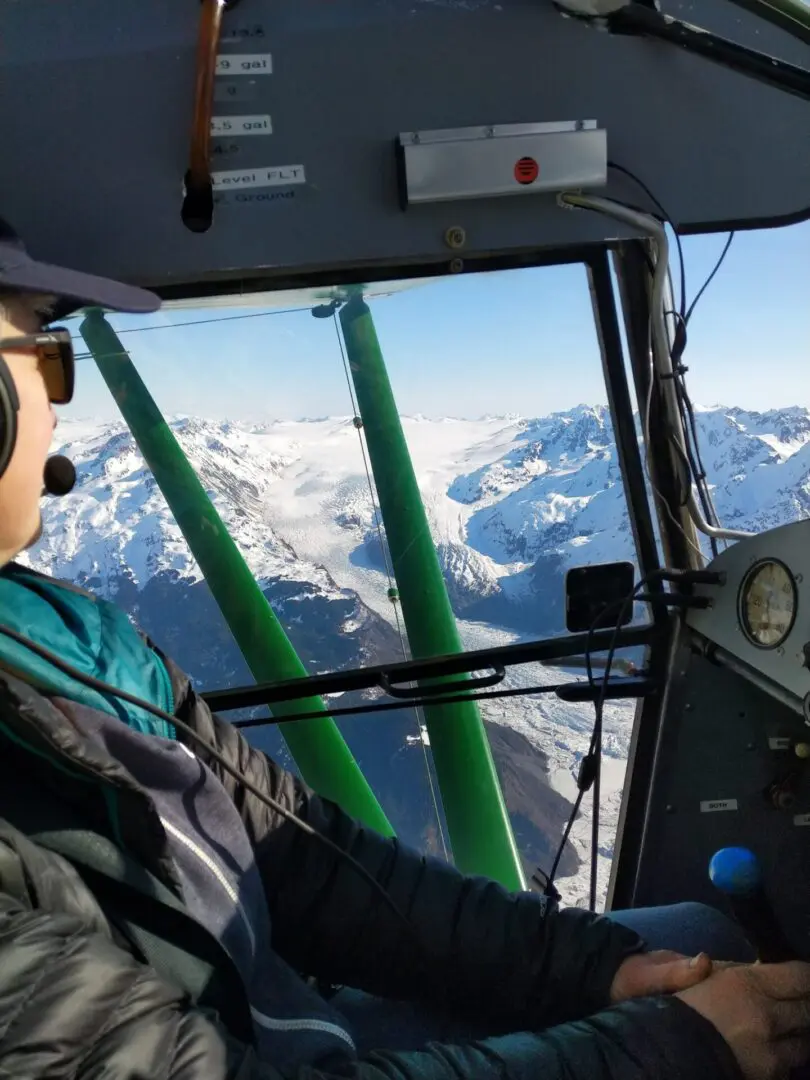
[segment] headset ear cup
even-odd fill
[[[4,359],[0,355],[0,478],[4,475],[10,462],[16,442],[17,434],[17,417],[19,409],[19,400],[12,375]]]

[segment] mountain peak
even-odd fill
[[[448,575],[455,566],[466,582],[475,577],[482,596],[516,589],[523,569],[552,552],[579,563],[633,555],[609,411],[604,404],[583,404],[542,417],[473,420],[410,418],[405,430],[438,544],[446,544]],[[350,418],[254,423],[176,415],[170,424],[259,580],[297,574],[302,559],[311,578],[321,563],[329,567],[338,585],[352,587],[380,565],[373,501]],[[124,423],[69,420],[60,426],[53,449],[73,457],[80,477],[75,493],[46,505],[47,538],[30,556],[33,563],[58,573],[95,572],[101,567],[134,573],[139,581],[166,568],[195,579],[200,575]],[[727,406],[695,407],[704,459],[721,519],[752,530],[803,515],[810,501],[810,411],[800,405],[760,412]],[[368,531],[372,544],[352,549]]]

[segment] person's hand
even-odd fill
[[[673,951],[661,950],[632,955],[622,963],[611,985],[610,1000],[612,1004],[639,997],[674,994],[694,986],[708,978],[712,972],[712,960],[704,952],[692,958]]]
[[[747,1080],[781,1080],[793,1068],[810,1061],[810,964],[797,961],[773,965],[762,964],[722,966],[703,982],[679,993],[677,997],[712,1023],[731,1048]]]

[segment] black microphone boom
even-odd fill
[[[76,471],[74,465],[68,458],[62,455],[54,455],[47,459],[44,470],[44,488],[43,493],[52,496],[63,496],[72,490],[76,481]]]

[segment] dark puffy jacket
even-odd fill
[[[414,1053],[381,1050],[338,1071],[362,1080],[464,1080],[619,1080],[720,1080],[740,1076],[729,1049],[711,1025],[676,999],[644,999],[606,1010],[610,984],[622,960],[640,947],[633,933],[579,910],[558,910],[533,894],[510,895],[492,882],[467,877],[363,828],[250,746],[233,727],[213,716],[172,662],[166,661],[178,717],[188,724],[254,784],[359,860],[407,914],[424,948],[419,949],[375,891],[345,861],[263,804],[194,744],[193,750],[219,778],[239,811],[254,848],[272,918],[273,948],[297,972],[386,997],[432,1003],[476,1020],[494,1038],[464,1046],[433,1045]],[[216,1015],[192,1005],[184,992],[143,963],[133,943],[107,920],[91,889],[72,864],[0,819],[0,1076],[21,1080],[137,1080],[250,1080],[261,1077],[333,1078],[308,1066],[280,1069],[233,1036]],[[58,704],[9,674],[0,678],[0,779],[21,778],[44,800],[68,800],[93,823],[99,818],[99,788],[116,786],[121,842],[152,874],[170,886],[174,877],[165,834],[149,794],[124,775],[121,765],[81,739]]]

